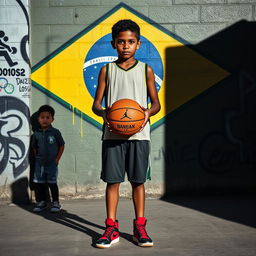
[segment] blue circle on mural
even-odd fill
[[[98,75],[101,69],[104,65],[117,59],[117,52],[112,48],[111,43],[112,38],[111,34],[107,34],[100,39],[92,46],[87,55],[84,62],[84,67],[83,71],[84,81],[87,89],[90,94],[93,98],[95,97],[98,79]],[[161,58],[157,50],[153,44],[148,40],[145,37],[141,36],[141,41],[142,43],[139,50],[136,51],[135,58],[141,61],[146,63],[151,66],[155,74],[155,85],[158,93],[161,88],[163,77],[163,66]],[[105,106],[104,101],[101,105]]]

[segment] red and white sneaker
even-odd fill
[[[133,241],[137,243],[137,245],[141,246],[142,247],[149,247],[153,246],[153,242],[151,238],[148,235],[145,228],[147,220],[143,217],[138,217],[137,220],[134,220],[134,230]]]
[[[104,234],[98,239],[96,243],[96,247],[101,248],[108,248],[113,244],[119,242],[119,232],[118,228],[119,228],[118,222],[116,219],[115,223],[112,219],[108,218],[105,220],[106,228]]]

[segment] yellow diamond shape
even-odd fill
[[[157,24],[126,5],[121,3],[86,29],[81,32],[54,52],[48,57],[40,62],[33,68],[31,77],[33,85],[54,98],[66,106],[71,109],[75,109],[84,114],[83,117],[98,127],[102,126],[102,118],[95,115],[91,110],[93,98],[88,91],[85,85],[83,74],[84,61],[91,47],[101,38],[111,32],[111,28],[113,24],[122,19],[130,19],[138,23],[141,29],[141,35],[151,42],[156,48],[161,57],[164,69],[164,76],[161,88],[158,94],[160,102],[162,107],[160,112],[151,118],[152,127],[157,127],[161,122],[165,116],[193,98],[209,88],[226,77],[229,73],[191,49],[173,37],[171,33]],[[183,74],[183,70],[190,70],[189,76]],[[166,70],[166,61],[171,64],[169,70]],[[171,84],[166,85],[167,76]],[[178,51],[172,51],[172,49],[181,49]],[[169,54],[166,56],[167,49]]]

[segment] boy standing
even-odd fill
[[[52,199],[52,203],[51,212],[58,212],[61,210],[61,206],[59,203],[59,190],[57,185],[58,165],[60,159],[64,150],[64,145],[65,143],[59,130],[52,127],[51,125],[54,120],[55,111],[50,105],[44,105],[39,108],[38,113],[38,121],[41,128],[35,131],[32,139],[31,145],[33,152],[35,156],[35,169],[33,182],[36,183],[35,190],[37,197],[38,203],[33,210],[35,212],[40,212],[47,208],[46,197],[46,186],[48,183],[51,193]]]
[[[150,139],[150,131],[149,118],[160,110],[160,105],[155,85],[155,80],[152,68],[134,58],[135,53],[139,48],[141,44],[140,37],[140,28],[136,23],[130,20],[121,20],[112,27],[112,47],[117,50],[118,58],[115,62],[108,64],[102,68],[99,75],[98,86],[94,102],[92,108],[95,114],[103,117],[105,126],[103,134],[102,153],[102,168],[101,179],[107,183],[106,190],[106,209],[107,217],[105,221],[106,227],[105,232],[101,238],[95,243],[98,248],[107,248],[119,241],[118,221],[116,219],[116,214],[119,196],[119,189],[120,183],[124,181],[125,171],[132,187],[132,192],[135,215],[133,240],[140,246],[153,246],[153,242],[147,234],[145,227],[147,221],[144,216],[145,202],[145,192],[144,183],[146,180],[149,163]],[[115,101],[124,98],[128,98],[136,101],[145,109],[145,119],[140,132],[129,137],[126,137],[112,133],[108,127],[108,122],[106,118],[106,109],[104,110],[101,104],[104,96],[106,103],[106,108],[110,107]],[[147,99],[149,95],[151,102],[150,110],[148,108]]]

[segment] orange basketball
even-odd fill
[[[110,130],[111,128],[112,132],[116,133],[120,135],[130,136],[136,133],[140,130],[145,118],[145,116],[144,111],[136,101],[129,99],[121,99],[112,104],[107,113],[107,119],[110,125]]]

